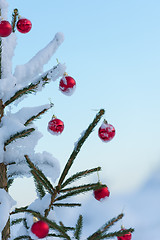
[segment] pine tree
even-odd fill
[[[55,186],[53,183],[57,175],[56,160],[48,153],[38,154],[34,152],[34,148],[39,138],[39,133],[33,122],[53,107],[53,103],[37,107],[30,107],[24,108],[13,114],[8,107],[12,104],[22,101],[28,95],[40,91],[49,83],[65,76],[66,66],[59,63],[51,69],[42,74],[40,74],[44,64],[46,64],[63,41],[63,34],[57,33],[52,41],[43,49],[36,54],[28,63],[16,67],[13,75],[12,72],[12,60],[13,54],[16,44],[16,27],[19,14],[18,9],[14,9],[11,24],[3,25],[7,18],[7,4],[6,0],[0,0],[0,13],[1,17],[0,28],[0,120],[0,214],[0,231],[2,240],[32,239],[37,239],[31,230],[35,222],[41,222],[50,228],[46,239],[81,239],[83,223],[83,218],[81,214],[74,226],[64,226],[63,221],[57,222],[50,217],[55,208],[62,207],[80,207],[81,203],[67,202],[68,198],[74,196],[90,191],[95,191],[108,186],[99,182],[73,186],[76,181],[89,175],[98,173],[102,169],[99,167],[78,172],[69,177],[68,173],[82,146],[104,114],[104,108],[99,111],[91,123],[83,133],[74,148],[63,170],[58,179],[58,182]],[[38,198],[29,206],[18,208],[11,208],[16,204],[9,193],[9,187],[14,183],[14,179],[21,176],[32,176],[34,180]],[[109,228],[123,217],[123,213],[110,220],[99,229],[93,232],[87,239],[92,240],[105,239],[123,235],[133,231],[133,229],[124,229],[114,232],[108,232]],[[15,227],[21,225],[21,230],[17,235],[11,234],[10,229]]]

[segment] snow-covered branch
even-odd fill
[[[64,64],[58,64],[46,72],[42,75],[30,81],[31,82],[29,85],[26,82],[22,84],[16,84],[13,89],[8,89],[8,93],[7,94],[4,90],[3,103],[4,101],[4,107],[15,101],[17,102],[18,99],[21,101],[27,94],[35,92],[41,91],[44,86],[51,81],[54,81],[60,77],[63,76],[64,73],[66,68]],[[5,90],[7,90],[6,88]],[[19,99],[20,97],[21,99]]]
[[[4,189],[0,189],[0,234],[7,222],[9,217],[9,213],[11,209],[16,203],[12,198]]]
[[[33,78],[43,72],[43,67],[50,59],[62,42],[63,42],[64,38],[62,33],[57,33],[54,38],[46,47],[41,50],[27,63],[23,65],[20,65],[16,66],[14,76],[16,77],[17,81],[18,82],[25,81],[25,80]]]

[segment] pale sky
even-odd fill
[[[85,1],[63,0],[59,1],[49,0],[44,1],[32,0],[25,1],[17,0],[9,1],[9,20],[11,20],[12,9],[18,8],[21,15],[31,20],[33,27],[29,34],[17,33],[18,40],[13,65],[25,63],[49,42],[57,32],[63,32],[65,40],[44,70],[51,68],[56,62],[56,58],[62,63],[66,64],[68,74],[76,79],[77,88],[73,96],[65,96],[58,89],[58,82],[52,83],[41,93],[34,96],[29,96],[19,107],[49,103],[49,98],[51,98],[56,107],[35,123],[45,136],[40,140],[36,150],[49,152],[59,159],[62,168],[72,152],[74,144],[80,136],[81,132],[86,129],[100,108],[105,108],[106,112],[105,117],[116,129],[116,136],[110,143],[104,143],[99,139],[97,134],[101,121],[84,145],[73,166],[71,172],[82,170],[98,166],[103,167],[99,177],[110,189],[111,193],[118,193],[135,190],[142,184],[159,163],[160,157],[160,113],[159,109],[160,96],[159,92],[160,86],[160,73],[159,69],[160,51],[160,18],[159,14],[160,4],[159,0],[113,0]],[[47,125],[53,113],[65,122],[65,130],[61,136],[56,137],[47,132]],[[92,179],[96,182],[96,174]],[[21,179],[17,184],[21,184]]]

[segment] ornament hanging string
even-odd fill
[[[98,182],[99,184],[100,182],[100,178],[98,170],[97,170]]]
[[[51,108],[54,106],[54,103],[53,103],[51,98],[52,97],[48,98]],[[52,110],[52,116],[54,116],[53,109]]]

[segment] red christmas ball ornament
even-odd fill
[[[47,236],[49,231],[49,227],[47,223],[43,221],[42,222],[41,220],[36,222],[32,225],[31,230],[31,232],[34,234],[39,238],[43,238]]]
[[[4,20],[1,20],[0,23],[0,37],[7,37],[11,34],[12,30],[12,26],[11,25],[8,21]]]
[[[102,188],[95,190],[94,191],[94,196],[96,200],[100,201],[106,198],[107,197],[109,197],[110,193],[108,187],[102,187]]]
[[[98,133],[99,136],[102,141],[107,142],[112,140],[115,135],[115,129],[110,123],[109,125],[105,119],[104,121],[100,127]]]
[[[51,134],[56,135],[57,135],[61,134],[64,129],[64,125],[63,121],[60,120],[60,119],[53,117],[51,121],[49,121],[48,126],[48,130]]]
[[[75,90],[76,86],[76,81],[70,76],[64,75],[60,81],[59,86],[60,91],[66,95],[70,95],[69,96],[73,94]]]
[[[24,34],[29,32],[31,30],[32,26],[32,25],[31,21],[25,18],[20,18],[18,21],[16,27],[17,25],[17,30],[22,33],[24,33]]]
[[[132,236],[131,232],[128,232],[130,233],[125,234],[122,236],[118,236],[117,239],[120,240],[131,240]],[[125,230],[124,226],[123,228],[122,226],[121,230]]]

